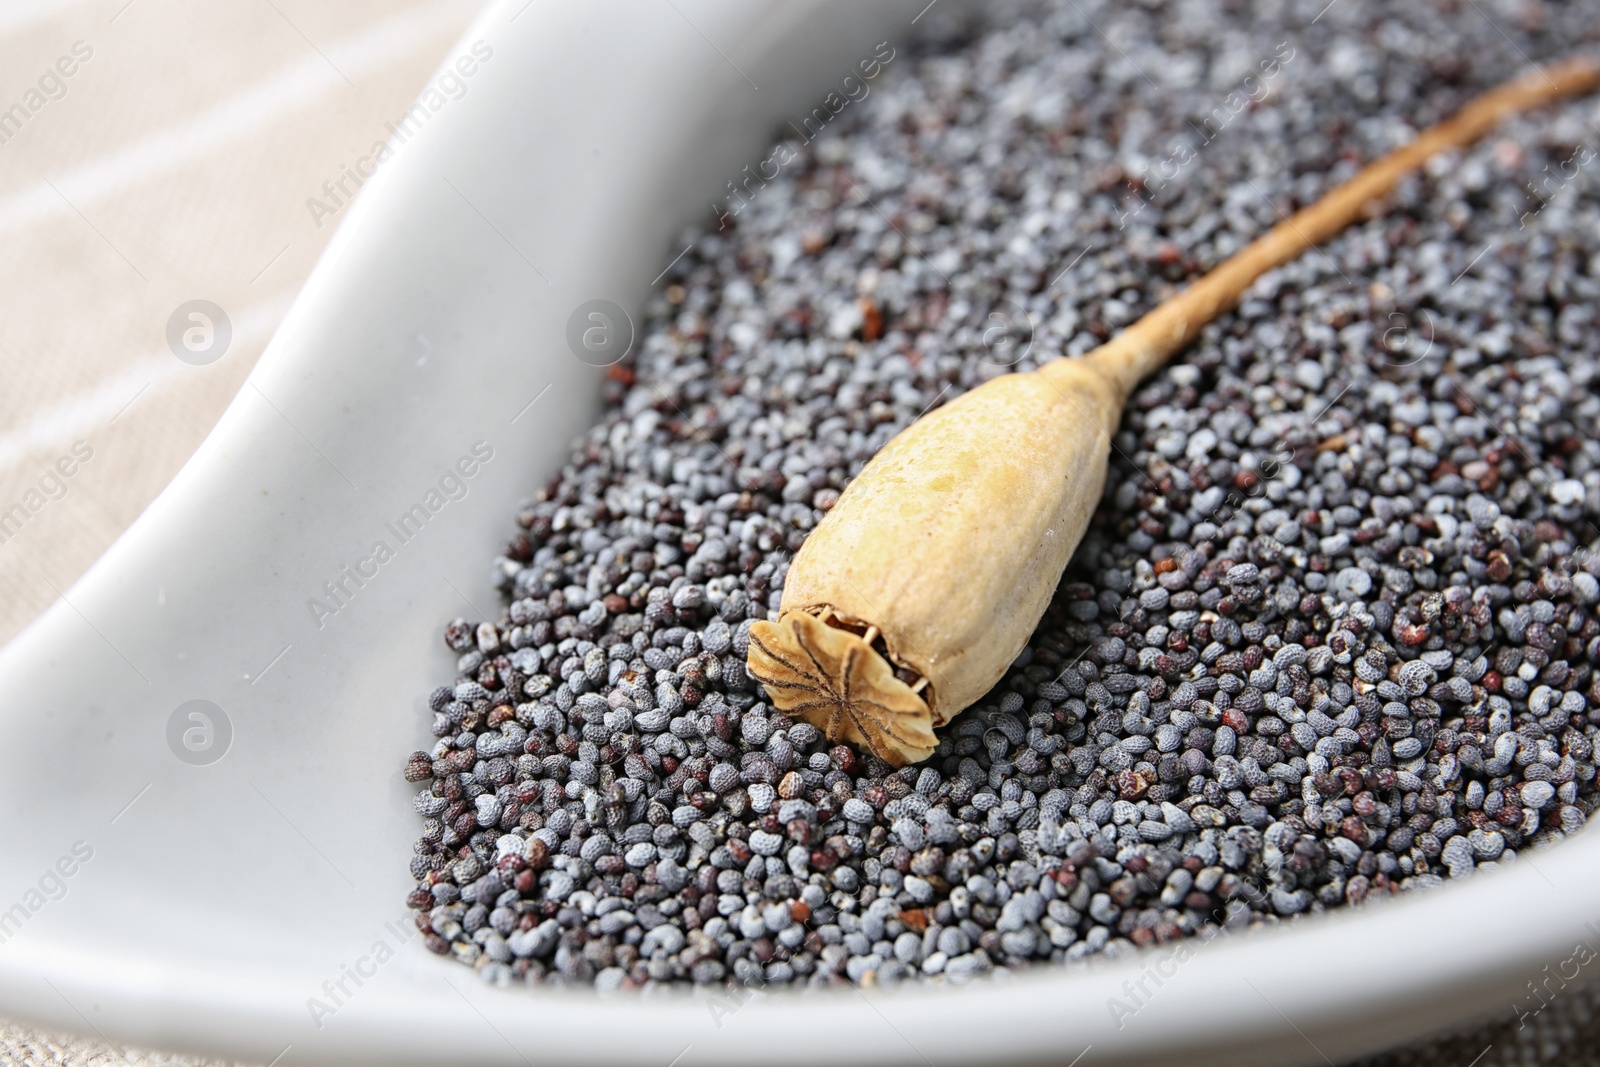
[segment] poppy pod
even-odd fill
[[[1192,340],[1203,326],[1233,306],[1254,280],[1366,215],[1405,176],[1437,152],[1472,142],[1508,114],[1596,86],[1600,65],[1582,56],[1538,71],[1490,91],[1278,225],[1090,354],[992,380],[909,425],[870,460],[803,545],[788,569],[777,619],[753,624],[746,663],[780,710],[819,726],[830,740],[853,742],[896,767],[928,758],[939,744],[935,732],[996,685],[1039,622],[1101,498],[1111,440],[1128,396],[1140,380]]]

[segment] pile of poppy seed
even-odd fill
[[[728,228],[698,230],[649,310],[636,359],[612,371],[603,418],[528,503],[494,571],[507,600],[501,617],[448,625],[458,676],[431,696],[435,744],[407,764],[423,823],[409,901],[428,945],[495,980],[638,987],[675,982],[791,986],[952,979],[1267,923],[1473,875],[1577,831],[1595,806],[1600,511],[1600,223],[1590,170],[1562,165],[1600,137],[1592,98],[1519,119],[1404,185],[1388,211],[1262,280],[1241,306],[1137,392],[1116,437],[1106,498],[1033,640],[991,695],[946,727],[932,759],[898,770],[776,713],[743,667],[751,620],[775,617],[788,561],[869,456],[923,411],[993,376],[1089,349],[1277,220],[1485,88],[1596,36],[1581,6],[1531,5],[1497,23],[1468,7],[1308,5],[1250,22],[1206,1],[1175,6],[1065,0],[902,49],[873,91],[744,205]],[[1221,123],[1213,110],[1273,57],[1271,94]],[[1139,179],[1182,142],[1193,157],[1167,182]]]

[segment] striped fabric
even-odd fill
[[[190,0],[0,0],[0,329],[0,642],[11,637],[67,589],[171,480],[233,398],[340,219],[361,162],[404,116],[479,7],[479,0],[286,0],[224,5]],[[180,314],[177,342],[203,349],[188,362],[174,356],[167,329],[175,311],[194,299],[222,308],[232,333],[219,359],[205,363],[206,323]]]

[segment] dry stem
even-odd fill
[[[1100,347],[1084,356],[1117,381],[1126,397],[1138,382],[1196,337],[1203,326],[1234,306],[1256,278],[1331,237],[1362,216],[1371,204],[1387,195],[1400,181],[1438,152],[1472,143],[1509,114],[1594,88],[1600,81],[1600,62],[1582,55],[1532,72],[1477,97],[1451,118],[1424,131],[1411,142],[1366,166],[1356,176],[1282,222]]]

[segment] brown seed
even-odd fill
[[[875,341],[882,335],[883,327],[883,316],[881,310],[875,301],[867,297],[863,297],[858,301],[863,320],[862,331],[862,339],[869,342]]]
[[[1396,628],[1397,635],[1406,646],[1415,646],[1421,644],[1427,640],[1430,632],[1428,626],[1410,623],[1405,623]]]
[[[422,781],[433,777],[433,761],[429,753],[418,751],[412,754],[408,761],[404,774],[405,780],[413,783]]]
[[[1130,801],[1135,801],[1144,797],[1151,784],[1145,774],[1130,769],[1118,772],[1114,779],[1115,784],[1122,799]]]
[[[777,791],[780,797],[787,800],[801,797],[804,792],[804,780],[798,771],[789,771],[780,781],[777,787]]]

